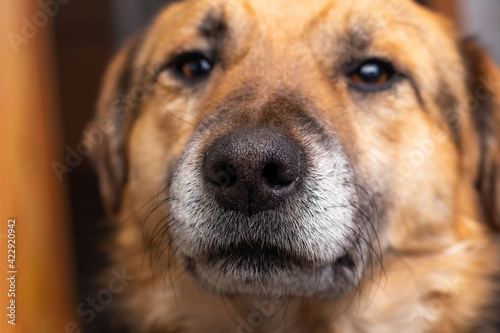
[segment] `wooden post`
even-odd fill
[[[77,332],[79,325],[75,319],[74,268],[72,260],[71,237],[64,183],[59,181],[52,167],[54,161],[65,163],[58,146],[61,137],[55,87],[51,23],[52,18],[39,6],[37,1],[0,1],[0,35],[4,42],[0,52],[1,77],[0,82],[0,99],[2,103],[0,110],[0,282],[0,332],[46,333]],[[15,260],[12,265],[8,261],[8,221],[15,219]],[[15,326],[8,323],[9,304],[15,299]],[[7,276],[15,276],[11,281],[7,280]],[[14,285],[16,290],[7,295]]]

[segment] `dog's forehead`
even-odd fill
[[[355,25],[361,29],[366,26],[366,29],[382,28],[396,21],[408,22],[415,12],[416,4],[411,0],[356,0],[352,1],[336,0],[317,0],[305,1],[267,0],[190,0],[177,3],[169,7],[160,15],[155,28],[161,31],[161,27],[178,30],[182,29],[198,28],[207,22],[214,22],[219,19],[228,24],[233,31],[248,22],[256,23],[253,27],[264,33],[272,30],[274,34],[301,33],[304,29],[308,30],[317,23],[325,21],[341,26],[348,27]]]
[[[201,1],[207,8],[215,7],[230,11],[240,8],[244,8],[248,14],[263,18],[262,21],[268,21],[268,17],[278,21],[281,18],[288,21],[293,21],[296,25],[316,19],[322,15],[329,12],[338,12],[344,14],[347,12],[355,16],[357,12],[367,13],[367,11],[383,11],[388,15],[395,14],[399,9],[403,9],[410,4],[414,4],[414,0],[353,0],[349,1],[341,0],[320,0],[298,1],[276,0],[210,0],[208,1]],[[186,7],[192,8],[190,4],[186,3]]]
[[[222,3],[229,8],[241,6],[248,8],[258,17],[261,24],[276,22],[284,23],[289,21],[294,27],[301,28],[312,23],[316,20],[320,20],[324,17],[337,14],[341,17],[355,17],[361,14],[364,18],[368,14],[377,16],[377,12],[383,12],[387,19],[391,16],[404,14],[398,11],[404,11],[404,7],[413,1],[405,0],[390,1],[384,0],[355,0],[351,1],[339,0],[325,0],[295,1],[277,0],[273,1],[267,0],[222,0]]]
[[[221,45],[227,45],[230,52],[242,45],[271,40],[273,45],[292,45],[294,40],[315,41],[317,45],[326,42],[335,43],[339,41],[349,44],[355,44],[375,38],[380,43],[387,39],[397,39],[396,44],[404,42],[410,34],[422,32],[420,26],[426,26],[436,20],[429,20],[428,13],[410,0],[389,1],[385,0],[356,0],[352,1],[330,0],[297,1],[289,2],[282,0],[189,0],[175,3],[164,10],[151,28],[142,53],[143,64],[155,58],[160,62],[169,52],[203,48],[217,39],[225,41]],[[402,39],[393,30],[401,30],[407,37]],[[229,41],[234,42],[228,46]]]

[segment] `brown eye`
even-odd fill
[[[205,56],[200,53],[186,53],[178,56],[175,61],[175,68],[178,74],[185,78],[190,80],[199,79],[207,77],[210,73],[213,67],[211,63]]]
[[[362,89],[364,88],[369,89],[378,88],[383,89],[386,85],[395,75],[395,71],[392,65],[386,62],[374,59],[375,60],[369,60],[363,63],[357,67],[352,71],[348,75],[351,81],[351,84],[357,88]]]

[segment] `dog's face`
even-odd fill
[[[410,1],[266,1],[213,0],[174,3],[158,17],[145,36],[130,43],[116,59],[109,72],[95,125],[107,119],[115,123],[106,130],[106,141],[96,153],[107,210],[119,219],[141,210],[150,198],[159,203],[150,214],[140,213],[145,225],[132,227],[143,232],[144,244],[151,244],[159,267],[181,266],[202,288],[218,293],[293,296],[310,295],[333,298],[359,284],[390,249],[419,252],[432,251],[461,236],[477,232],[483,225],[459,224],[457,216],[463,213],[496,223],[497,138],[493,132],[482,138],[483,117],[494,129],[498,122],[491,97],[484,104],[491,107],[480,116],[474,116],[467,80],[468,65],[447,22]],[[483,93],[494,89],[483,85]],[[480,52],[469,47],[470,55]]]

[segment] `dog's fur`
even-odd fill
[[[106,75],[97,114],[90,129],[104,134],[104,141],[94,149],[93,159],[97,168],[106,209],[118,229],[112,253],[115,266],[135,279],[113,299],[112,308],[133,332],[478,332],[495,331],[495,318],[500,312],[498,288],[498,246],[494,240],[500,225],[500,74],[491,59],[473,42],[459,39],[448,21],[409,0],[317,0],[313,1],[249,0],[190,0],[171,4],[147,30],[130,41],[116,57]],[[268,129],[296,145],[306,166],[299,189],[274,208],[250,214],[223,208],[201,175],[208,152],[213,143],[231,133]],[[358,89],[346,70],[358,60],[380,58],[394,65],[397,77],[384,89]],[[215,66],[207,77],[197,80],[182,78],[170,64],[181,53],[194,51],[208,54]]]

